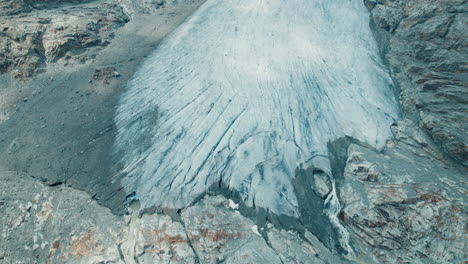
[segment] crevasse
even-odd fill
[[[163,41],[136,73],[121,98],[115,119],[117,130],[115,150],[120,155],[126,176],[123,183],[128,192],[135,192],[143,207],[158,206],[174,208],[184,207],[206,191],[212,185],[221,183],[238,192],[247,205],[265,208],[276,214],[299,216],[297,201],[291,181],[297,168],[312,165],[330,173],[327,142],[348,135],[380,149],[391,134],[389,126],[397,114],[397,106],[393,94],[390,77],[380,61],[377,48],[368,24],[368,14],[361,0],[207,0],[196,13]]]

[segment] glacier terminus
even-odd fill
[[[381,62],[377,45],[370,29],[368,12],[361,0],[208,0],[185,22],[162,42],[132,78],[120,100],[115,118],[117,134],[114,150],[119,154],[126,176],[122,183],[129,193],[133,191],[143,207],[184,208],[206,192],[211,185],[221,184],[238,193],[247,206],[263,208],[275,214],[296,217],[300,215],[297,198],[292,184],[297,169],[312,166],[332,175],[327,143],[346,136],[380,149],[391,136],[390,125],[398,116],[398,108],[390,75]]]

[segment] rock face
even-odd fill
[[[65,65],[72,63],[82,63],[95,57],[98,51],[109,44],[114,35],[114,30],[127,22],[128,18],[120,6],[113,1],[24,1],[13,0],[0,2],[1,15],[0,24],[0,72],[10,72],[15,78],[26,79],[36,73],[45,71],[48,63],[58,63]]]
[[[382,52],[391,69],[400,88],[401,104],[407,116],[415,120],[430,136],[443,152],[464,166],[468,166],[468,117],[467,113],[468,93],[468,55],[466,51],[468,47],[468,2],[464,0],[443,1],[415,0],[410,1],[390,0],[364,0],[370,11],[377,37],[381,43]]]
[[[374,254],[384,263],[462,263],[464,259],[465,238],[463,234],[467,223],[465,187],[458,185],[466,180],[458,172],[451,169],[428,155],[420,155],[404,144],[397,144],[396,146],[386,149],[382,154],[357,145],[351,145],[348,150],[348,159],[344,174],[344,184],[340,189],[341,197],[345,205],[343,212],[344,220],[357,236],[371,247]]]
[[[0,190],[2,194],[0,198],[0,220],[2,224],[0,248],[0,262],[5,263],[174,263],[335,263],[342,263],[335,257],[314,237],[309,233],[305,238],[293,231],[279,230],[270,224],[263,230],[259,230],[253,221],[241,215],[235,208],[228,206],[233,203],[221,196],[207,196],[194,205],[180,212],[178,222],[165,215],[157,214],[138,216],[138,207],[130,214],[122,217],[113,215],[109,209],[101,207],[85,193],[64,186],[48,187],[24,174],[14,173],[1,173]]]
[[[371,12],[371,24],[380,46],[382,55],[390,68],[395,81],[400,86],[400,102],[404,118],[392,125],[393,137],[382,151],[377,151],[359,144],[351,144],[347,150],[343,167],[344,171],[339,180],[339,192],[343,204],[342,219],[356,240],[363,241],[381,263],[461,263],[466,260],[464,251],[465,243],[464,232],[467,222],[466,197],[467,133],[467,118],[466,114],[468,98],[467,87],[467,34],[468,8],[467,1],[381,1],[365,0],[365,4]]]
[[[19,173],[2,173],[0,184],[0,210],[1,214],[0,219],[1,224],[0,263],[101,263],[107,261],[111,263],[118,263],[120,259],[119,252],[119,242],[123,235],[124,223],[116,216],[112,215],[107,208],[102,208],[86,194],[64,186],[50,187],[46,186],[26,175]]]
[[[400,89],[400,101],[405,119],[393,125],[394,138],[380,153],[358,145],[350,145],[340,192],[344,204],[343,219],[352,232],[369,246],[381,262],[388,263],[461,263],[466,260],[464,256],[466,219],[466,169],[468,157],[467,117],[466,113],[468,100],[467,85],[467,39],[468,1],[380,1],[366,0],[365,2],[371,13],[371,21],[383,55],[391,70],[394,78]]]

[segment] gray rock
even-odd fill
[[[268,238],[270,242],[272,247],[277,253],[280,258],[282,263],[305,263],[318,263],[316,264],[328,263],[323,259],[327,256],[321,256],[320,251],[312,246],[308,241],[303,239],[294,231],[278,230],[272,228],[268,230]]]
[[[468,6],[466,1],[435,1],[421,0],[414,1],[364,0],[371,13],[371,22],[382,53],[392,72],[395,82],[400,86],[400,99],[404,119],[396,122],[392,129],[394,136],[381,153],[358,145],[351,145],[348,150],[348,156],[340,189],[341,200],[344,204],[343,219],[354,236],[354,241],[362,241],[382,263],[460,263],[465,260],[463,231],[466,225],[466,169],[457,165],[467,166],[467,130],[466,107],[468,96],[465,88],[467,84],[467,30],[462,21],[466,22]]]
[[[328,177],[329,176],[322,172],[318,172],[313,174],[315,186],[312,186],[320,195],[323,200],[327,195],[328,195],[331,190],[331,183]]]
[[[126,263],[195,263],[196,257],[195,253],[191,247],[185,230],[182,224],[174,221],[167,215],[161,215],[156,214],[152,215],[144,215],[140,218],[136,217],[129,223],[127,236],[125,241],[121,244],[122,253],[125,257]]]
[[[124,224],[117,216],[111,214],[109,209],[100,206],[85,193],[61,185],[54,187],[49,187],[44,185],[24,174],[11,172],[1,172],[0,177],[0,215],[1,229],[0,250],[3,254],[4,263],[121,263],[119,252],[119,242],[123,237]]]
[[[428,155],[424,155],[420,152],[416,154],[403,143],[398,143],[392,147],[387,148],[382,154],[366,148],[352,144],[347,151],[349,155],[344,173],[344,185],[340,188],[341,198],[345,206],[343,210],[344,221],[357,237],[366,243],[379,260],[385,263],[455,263],[462,262],[464,258],[464,246],[465,240],[463,235],[467,217],[466,212],[466,187],[458,184],[464,182],[463,177],[456,169],[446,167],[443,163]]]
[[[399,84],[401,104],[405,115],[417,122],[437,145],[440,150],[464,166],[468,166],[468,118],[466,114],[468,99],[467,87],[468,83],[468,31],[466,25],[468,18],[468,2],[463,0],[444,1],[418,0],[411,1],[389,0],[364,0],[371,13],[372,22],[384,56],[394,74],[395,81]]]
[[[181,222],[175,221],[167,215],[155,214],[139,216],[139,207],[132,207],[129,214],[122,217],[113,215],[110,210],[99,205],[85,193],[62,185],[49,187],[24,174],[11,172],[2,172],[0,184],[0,207],[1,211],[0,220],[2,224],[0,246],[0,259],[6,263],[170,263],[340,263],[310,232],[307,240],[293,231],[280,230],[269,224],[268,230],[258,230],[254,222],[229,206],[229,200],[221,196],[208,196],[180,213]]]
[[[199,258],[201,263],[221,263],[281,263],[281,261],[272,248],[269,247],[265,240],[260,234],[254,222],[242,216],[239,212],[229,208],[228,200],[219,195],[214,197],[206,197],[195,205],[185,210],[181,216],[187,230],[188,236],[194,249],[195,249]]]
[[[83,1],[78,2],[70,1],[75,5],[71,5],[65,1],[10,1],[0,3],[2,8],[15,10],[5,14],[10,16],[0,17],[1,28],[0,33],[0,73],[9,72],[16,78],[25,81],[37,73],[44,72],[48,63],[58,63],[62,65],[67,65],[71,63],[83,63],[95,57],[99,51],[110,43],[114,36],[114,31],[126,23],[129,19],[122,11],[120,6],[112,1]],[[26,15],[22,14],[26,9],[30,13]]]

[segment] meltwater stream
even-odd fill
[[[247,205],[265,208],[277,215],[299,216],[298,202],[291,182],[297,168],[313,165],[331,174],[327,143],[345,135],[380,148],[390,136],[389,126],[398,113],[391,85],[391,79],[380,61],[377,47],[370,30],[367,11],[360,0],[207,0],[197,12],[166,39],[145,62],[130,82],[120,101],[115,119],[118,131],[114,149],[120,154],[126,176],[123,183],[128,192],[135,192],[143,207],[159,206],[174,208],[184,207],[202,194],[212,185],[221,183],[238,192]]]

